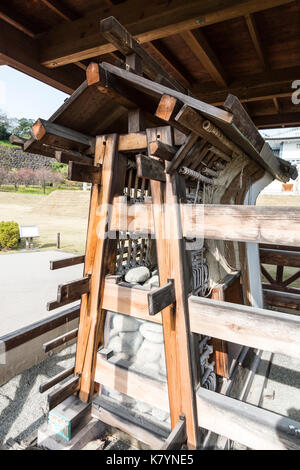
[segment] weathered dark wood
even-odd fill
[[[71,150],[80,151],[78,152],[87,151],[94,147],[94,138],[82,133],[43,119],[38,119],[32,128],[32,132],[35,139],[41,142],[41,144],[53,147]],[[30,140],[24,143],[24,151],[30,152],[32,140]]]
[[[114,351],[111,349],[109,349],[102,347],[98,350],[98,354],[99,354],[106,360],[110,359],[114,354]]]
[[[50,261],[50,270],[54,270],[63,268],[79,264],[84,263],[85,259],[85,255],[77,255],[79,256],[75,256],[61,259],[58,260]]]
[[[286,245],[272,244],[260,243],[259,246],[259,248],[264,248],[273,250],[283,250],[300,252],[300,247],[298,246],[290,245]]]
[[[58,287],[57,301],[61,303],[67,300],[78,298],[83,294],[89,292],[90,286],[90,276],[88,275],[80,279],[62,284],[61,283]]]
[[[60,163],[68,164],[70,161],[74,161],[80,163],[91,165],[93,164],[93,159],[79,152],[78,152],[70,150],[68,151],[55,151],[55,156],[56,160]]]
[[[72,321],[79,317],[80,310],[80,306],[76,306],[59,313],[58,313],[40,321],[11,333],[0,338],[1,344],[4,344],[5,350],[6,352],[16,347],[26,343],[31,340],[46,333]]]
[[[74,373],[74,366],[61,372],[50,379],[49,381],[45,382],[39,386],[39,392],[42,393],[43,393],[57,384]]]
[[[149,147],[151,155],[159,158],[164,160],[171,161],[175,154],[177,149],[174,147],[164,143],[159,140],[157,140],[150,143]]]
[[[147,179],[151,180],[162,181],[164,182],[166,179],[164,168],[161,163],[161,162],[151,157],[140,154],[139,153],[136,157],[137,173],[138,177]]]
[[[260,248],[260,259],[261,263],[273,265],[287,266],[294,267],[300,267],[300,252],[295,252],[291,251],[283,250]]]
[[[74,161],[69,161],[68,170],[68,179],[72,181],[92,183],[93,184],[101,184],[101,176],[102,174],[101,167],[94,166],[76,162]]]
[[[198,138],[198,135],[191,133],[187,138],[185,142],[178,150],[171,161],[166,168],[166,172],[169,173],[173,173],[180,165],[184,159],[192,148],[196,142]]]
[[[176,298],[175,294],[174,281],[170,280],[166,285],[153,289],[148,293],[148,297],[149,315],[155,315],[160,312],[167,307],[175,302]]]
[[[169,436],[165,441],[160,450],[180,450],[182,446],[186,441],[187,437],[186,430],[186,424],[185,417],[181,414],[180,419],[176,425],[173,429]]]
[[[43,344],[43,349],[45,353],[46,353],[66,343],[71,340],[76,338],[78,334],[78,328],[75,329],[56,338]]]
[[[229,111],[233,114],[233,123],[240,131],[251,143],[258,152],[261,151],[264,144],[264,139],[258,131],[256,127],[245,109],[238,98],[230,93],[226,99],[224,103],[224,108]]]
[[[23,146],[27,139],[19,137],[19,136],[14,135],[10,135],[9,137],[9,141],[12,145],[16,145],[22,147],[24,147]]]
[[[111,16],[100,21],[100,30],[101,34],[121,52],[126,56],[133,53],[137,54],[141,59],[144,72],[154,81],[158,75],[160,75],[167,79],[170,84],[176,89],[184,93],[186,90],[176,79],[172,78],[160,64],[134,39],[124,26],[121,25],[114,17]]]
[[[80,297],[82,296],[78,296],[74,298],[73,299],[69,298],[65,300],[60,302],[57,300],[47,302],[46,307],[48,311],[50,311],[56,309],[74,302],[80,300]]]
[[[80,382],[80,376],[76,376],[72,378],[65,384],[58,389],[50,393],[47,398],[48,405],[48,409],[49,411],[56,407],[57,405],[63,401],[68,397],[76,392],[77,389]]]
[[[287,308],[296,310],[300,310],[300,295],[288,292],[282,292],[269,289],[264,289],[263,292],[265,301],[268,305],[277,307],[282,308]]]

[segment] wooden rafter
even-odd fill
[[[2,11],[0,11],[0,19],[1,19],[7,23],[14,27],[25,34],[26,35],[32,38],[36,37],[35,36],[35,33],[24,25],[14,19],[9,15],[5,13]]]
[[[51,70],[46,68],[40,64],[39,60],[36,40],[30,37],[23,32],[17,29],[10,24],[0,19],[0,60],[10,66],[66,93],[71,94],[83,82],[85,77],[83,72],[77,67],[71,65],[61,70]]]
[[[219,2],[215,0],[209,2],[197,2],[191,0],[185,2],[177,1],[167,8],[164,2],[158,5],[151,2],[147,8],[147,12],[145,16],[145,6],[140,2],[134,2],[131,9],[127,3],[111,6],[109,14],[116,16],[124,26],[129,26],[129,32],[139,39],[140,43],[148,42],[175,34],[235,18],[255,12],[290,3],[292,0],[267,0],[263,2],[256,0],[249,0],[241,3],[235,0],[231,0],[226,7],[220,8]],[[112,52],[117,49],[99,36],[99,20],[107,15],[107,6],[90,12],[83,18],[66,25],[57,25],[40,38],[40,54],[42,63],[49,67],[55,67]],[[79,40],[84,36],[84,41]]]
[[[188,73],[184,68],[182,64],[178,60],[164,45],[161,41],[148,42],[147,46],[151,50],[155,52],[173,71],[177,77],[179,77],[182,83],[186,88],[190,87],[191,78]]]
[[[54,12],[61,18],[64,20],[68,21],[72,21],[78,18],[78,15],[77,15],[60,2],[56,0],[40,0],[41,2]]]
[[[213,50],[212,50],[205,37],[201,29],[193,31],[186,31],[180,34],[181,36],[186,43],[208,72],[212,78],[219,86],[226,87],[227,85],[225,72]]]
[[[256,51],[259,58],[265,69],[269,65],[267,64],[267,60],[264,53],[256,23],[255,18],[253,14],[249,14],[245,16],[245,18],[249,32]]]

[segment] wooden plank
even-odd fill
[[[261,263],[273,265],[287,266],[294,267],[300,267],[300,252],[296,252],[284,250],[278,250],[272,249],[260,248],[259,255],[260,253],[260,259]]]
[[[9,137],[9,141],[12,145],[16,145],[22,147],[24,147],[23,146],[27,139],[25,139],[15,135],[10,135]]]
[[[139,153],[136,157],[137,173],[138,177],[148,179],[148,180],[165,181],[166,178],[163,165],[158,160],[151,157],[140,154]]]
[[[102,61],[101,66],[106,72],[110,72],[110,74],[121,79],[118,83],[127,84],[128,90],[133,89],[136,91],[138,90],[143,94],[144,98],[151,97],[156,99],[156,106],[163,95],[168,95],[174,97],[183,103],[196,109],[209,119],[213,119],[217,122],[230,123],[232,120],[232,114],[219,108],[212,106],[185,94],[162,85],[110,64]]]
[[[142,61],[142,67],[145,74],[149,76],[154,81],[158,75],[165,77],[175,89],[184,93],[187,91],[175,78],[171,77],[161,65],[132,37],[125,27],[120,24],[113,16],[111,16],[100,21],[100,33],[106,38],[108,42],[112,43],[120,52],[126,56],[133,53],[137,55]]]
[[[153,407],[169,412],[168,388],[166,382],[158,381],[147,376],[121,367],[109,361],[104,360],[101,356],[97,355],[97,360],[95,374],[95,382],[141,401]]]
[[[94,145],[94,138],[68,128],[43,119],[38,119],[32,128],[32,132],[35,139],[39,141],[43,144],[65,149],[75,150],[80,152],[88,150],[92,146]],[[30,152],[31,141],[27,141],[24,145],[24,150]]]
[[[147,149],[147,141],[146,132],[137,132],[133,133],[123,134],[119,135],[118,148],[120,152],[125,152],[123,153],[131,152],[135,152],[142,151]]]
[[[74,161],[80,163],[91,165],[93,164],[93,159],[79,152],[78,152],[70,150],[68,151],[55,151],[55,156],[56,160],[60,163],[68,164],[70,161]]]
[[[243,345],[280,354],[284,354],[296,358],[299,356],[300,335],[300,318],[294,315],[251,307],[209,299],[192,296],[189,299],[189,306],[191,327],[192,331],[196,331],[201,334],[219,338],[224,340]]]
[[[50,261],[50,270],[54,270],[79,264],[84,263],[85,259],[85,255],[78,255],[76,256],[70,257],[56,260],[52,261]]]
[[[48,67],[55,67],[109,53],[117,49],[99,35],[99,20],[108,14],[116,17],[141,44],[180,33],[189,30],[217,23],[258,11],[289,3],[290,0],[266,0],[262,2],[255,0],[249,0],[243,3],[232,0],[220,7],[219,1],[197,2],[190,0],[183,2],[179,0],[167,5],[163,2],[145,5],[136,0],[129,9],[127,4],[111,5],[107,14],[107,4],[103,4],[96,9],[89,12],[82,18],[71,23],[64,22],[53,27],[40,38],[40,52],[42,64]]]
[[[80,393],[80,399],[86,403],[94,393],[94,374],[96,363],[96,352],[103,339],[103,329],[105,313],[102,309],[104,282],[105,275],[111,273],[115,266],[116,240],[107,238],[107,230],[109,225],[111,213],[110,206],[112,204],[114,196],[121,193],[124,187],[125,170],[127,163],[127,159],[118,152],[118,137],[115,133],[104,137],[97,138],[96,146],[104,147],[102,163],[102,170],[105,177],[100,188],[98,203],[98,225],[92,228],[97,230],[97,238],[95,242],[94,262],[92,268],[90,287],[89,302],[87,310],[85,330],[83,337],[80,342],[78,337],[78,346],[82,351],[82,356],[84,359],[82,366],[82,377]]]
[[[264,139],[258,131],[252,120],[243,106],[237,97],[229,93],[224,103],[224,108],[233,114],[233,123],[241,132],[251,143],[259,153],[261,151],[264,144]]]
[[[274,413],[244,402],[236,400],[227,396],[202,388],[197,391],[197,403],[199,422],[199,426],[226,437],[231,440],[243,444],[251,449],[262,450],[280,450],[289,449],[300,450],[299,434],[300,423],[287,417]]]
[[[102,173],[100,168],[92,165],[88,165],[83,163],[79,163],[74,161],[69,161],[68,168],[68,179],[72,181],[92,183],[93,184],[101,184],[101,177]]]
[[[180,165],[191,150],[193,146],[194,146],[198,139],[198,135],[192,132],[187,138],[185,142],[178,150],[171,161],[166,168],[166,172],[169,173],[173,173]]]
[[[76,377],[71,378],[67,383],[63,385],[58,389],[52,392],[48,395],[47,400],[48,404],[47,405],[48,411],[52,410],[54,408],[60,403],[70,396],[70,395],[74,394],[80,382],[80,377],[78,376],[74,376]]]
[[[78,334],[78,328],[75,329],[56,338],[43,344],[43,351],[46,353],[76,338]]]
[[[61,307],[77,301],[80,300],[80,296],[77,296],[73,298],[64,299],[66,300],[60,302],[56,300],[47,302],[46,307],[47,310],[50,311]]]
[[[199,427],[207,429],[254,449],[263,450],[299,449],[299,438],[298,433],[299,423],[291,419],[235,399],[202,388],[197,391],[196,398],[198,413],[198,423]],[[101,383],[135,399],[143,401],[151,406],[155,406],[159,403],[161,409],[168,411],[167,404],[167,389],[166,385],[138,374],[133,371],[123,369],[102,359],[96,370],[96,380]]]
[[[46,382],[45,382],[39,386],[39,392],[42,393],[43,393],[51,388],[60,382],[74,373],[74,367],[72,367],[70,368],[65,370],[59,373]]]
[[[21,345],[26,343],[31,340],[48,332],[68,323],[69,323],[79,317],[80,309],[79,305],[63,311],[42,320],[34,323],[21,329],[14,331],[14,332],[1,337],[0,340],[1,344],[4,345],[5,351],[8,351]]]
[[[164,160],[171,161],[176,153],[176,148],[167,144],[164,143],[159,140],[150,143],[149,147],[150,153],[151,155],[159,158]]]
[[[161,439],[154,434],[132,422],[112,412],[107,410],[102,407],[96,407],[93,403],[92,408],[92,417],[99,419],[102,422],[106,424],[122,431],[136,439],[150,446],[151,448],[156,449],[160,447],[162,443],[162,439]]]
[[[151,290],[148,294],[149,315],[153,316],[165,309],[167,307],[175,303],[176,299],[174,285],[174,281],[170,280],[166,285]]]
[[[182,106],[182,104],[179,100],[172,96],[165,94],[160,98],[160,99],[155,115],[159,118],[163,120],[172,122],[174,119],[176,115],[180,110]]]
[[[191,50],[207,71],[211,77],[219,86],[223,87],[227,87],[227,77],[225,72],[220,62],[215,53],[210,46],[205,36],[202,31],[200,29],[193,31],[186,31],[180,34],[185,42]]]
[[[287,308],[296,310],[300,310],[300,298],[299,293],[296,294],[288,292],[281,292],[273,290],[269,289],[263,289],[264,298],[265,302],[269,305],[274,306],[281,308]]]
[[[232,205],[203,205],[181,204],[183,237],[202,237],[211,239],[261,243],[292,244],[300,244],[300,210],[296,207],[279,207]],[[154,233],[153,217],[151,204],[136,203],[134,209],[126,205],[123,199],[114,201],[111,223],[111,230],[126,230],[149,234]]]
[[[167,439],[165,441],[160,450],[180,450],[182,446],[186,441],[187,438],[186,433],[186,426],[185,417],[182,415],[174,428]]]
[[[161,315],[150,316],[149,313],[148,298],[149,290],[131,287],[122,283],[116,284],[107,279],[105,281],[103,297],[103,309],[128,315],[144,320],[161,323]]]
[[[83,294],[89,292],[90,288],[90,277],[89,275],[80,279],[61,284],[58,286],[57,301],[61,303],[67,300],[78,298]]]

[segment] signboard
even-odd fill
[[[19,226],[20,236],[20,238],[30,238],[39,237],[39,231],[38,226],[34,225],[30,226]]]

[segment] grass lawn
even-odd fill
[[[56,216],[55,207],[50,209],[55,213],[50,213],[47,203],[47,196],[39,194],[29,194],[0,192],[0,220],[8,221],[12,220],[17,222],[21,225],[37,225],[39,229],[40,237],[34,241],[34,246],[42,250],[52,249],[56,249],[57,232],[61,234],[61,250],[74,253],[85,253],[85,245],[88,215],[88,207],[89,193],[85,194],[87,203],[79,205],[79,200],[82,195],[83,191],[58,191],[61,201],[61,206],[73,206],[73,213],[77,216],[71,215],[66,210],[64,215],[62,209]],[[0,255],[19,251],[17,250],[10,250],[5,252],[1,250]],[[19,248],[25,248],[23,242]]]
[[[20,148],[17,146],[12,144],[7,140],[0,140],[0,145],[8,146],[13,147]]]
[[[38,186],[30,186],[18,185],[18,189],[16,190],[14,186],[15,185],[0,185],[0,192],[7,192],[14,193],[29,194],[44,195],[48,195],[52,193],[53,191],[58,190],[81,190],[80,186],[71,185],[67,186],[63,184],[59,186],[61,187],[56,188],[52,186],[46,186],[44,194],[44,189]]]

